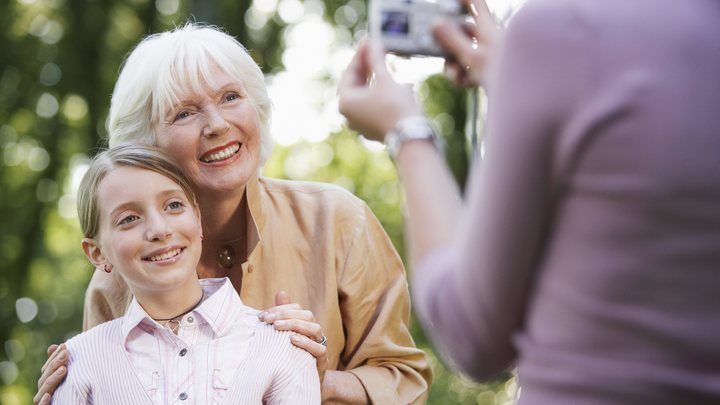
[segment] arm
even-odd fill
[[[474,168],[469,189],[467,205],[461,214],[463,219],[451,243],[437,256],[419,258],[413,289],[418,316],[422,319],[426,331],[444,357],[461,370],[477,379],[490,378],[509,366],[515,359],[514,335],[523,329],[534,284],[549,234],[559,186],[557,168],[558,144],[568,118],[578,106],[585,90],[584,73],[590,71],[588,57],[579,41],[581,31],[565,4],[553,10],[538,3],[527,5],[516,15],[507,32],[505,46],[499,55],[497,77],[491,84],[489,126],[485,162]],[[431,191],[415,189],[414,200]],[[424,221],[419,214],[412,221]]]
[[[409,322],[410,304],[406,278],[401,260],[379,222],[364,203],[358,202],[362,207],[363,216],[355,218],[349,245],[345,247],[345,263],[338,275],[340,304],[346,335],[345,349],[341,354],[339,369],[351,374],[362,384],[369,400],[373,403],[384,404],[425,402],[431,378],[431,371],[425,352],[415,347],[408,328]],[[349,374],[342,377],[350,379]],[[337,388],[346,388],[341,384]]]
[[[407,197],[408,216],[412,219],[406,222],[406,237],[410,244],[411,264],[439,246],[449,243],[454,234],[460,210],[459,191],[440,152],[436,150],[432,142],[406,142],[398,153],[397,164],[401,181]],[[340,85],[340,112],[346,116],[351,127],[359,131],[368,138],[383,141],[385,136],[400,119],[422,114],[409,87],[398,85],[390,75],[385,66],[384,52],[377,43],[367,43],[362,45],[344,75]],[[370,76],[374,76],[373,86],[367,86]]]
[[[462,370],[479,379],[486,378],[504,369],[514,359],[513,334],[522,328],[534,275],[552,211],[554,138],[560,131],[561,121],[575,106],[579,89],[578,72],[586,71],[583,61],[578,60],[579,48],[570,44],[578,39],[558,32],[561,26],[565,30],[575,22],[560,10],[545,10],[543,15],[528,17],[528,11],[518,13],[508,33],[506,47],[499,60],[497,82],[492,82],[490,128],[485,162],[474,171],[466,210],[446,212],[453,205],[448,176],[436,174],[446,169],[429,142],[407,142],[401,150],[397,162],[408,204],[407,235],[410,239],[413,262],[419,264],[413,279],[416,310],[430,337],[443,355]],[[379,52],[366,47],[361,49],[349,68],[341,87],[341,108],[345,98],[346,115],[351,126],[374,129],[380,140],[389,127],[366,122],[362,110],[384,96],[402,90],[388,75]],[[373,87],[367,87],[367,77],[375,73]]]

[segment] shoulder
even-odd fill
[[[77,362],[87,362],[101,361],[107,349],[111,346],[120,346],[119,340],[121,324],[121,318],[103,323],[73,337],[66,342],[70,360]]]
[[[270,199],[281,199],[300,206],[304,209],[319,209],[339,215],[348,214],[365,214],[367,207],[366,203],[347,190],[335,184],[316,182],[276,179],[261,177],[259,180],[260,188]]]
[[[291,338],[294,332],[286,331],[278,331],[273,326],[258,320],[256,316],[252,321],[254,324],[253,346],[257,353],[261,354],[262,361],[269,361],[276,360],[278,364],[284,364],[288,361],[310,361],[314,362],[314,357],[308,352],[299,348],[292,343]]]
[[[541,41],[547,38],[556,39],[577,39],[577,29],[581,28],[586,29],[595,25],[593,21],[597,18],[594,14],[595,1],[577,0],[532,0],[525,3],[511,19],[508,25],[508,37],[512,39],[519,37],[529,41]]]

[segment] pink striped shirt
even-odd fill
[[[279,332],[258,320],[258,311],[243,305],[228,278],[200,280],[206,298],[197,308],[182,317],[177,335],[151,319],[136,301],[132,301],[124,317],[103,324],[75,337],[67,342],[69,354],[68,376],[53,396],[53,403],[60,404],[144,404],[251,404],[270,403],[315,404],[320,402],[319,382],[314,357],[291,344],[289,332]]]

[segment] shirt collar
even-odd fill
[[[195,313],[207,322],[217,337],[226,334],[238,316],[242,316],[247,310],[228,278],[224,278],[205,279],[199,280],[205,297],[202,303],[190,313]],[[133,296],[133,298],[122,320],[121,329],[123,340],[127,340],[131,332],[137,327],[143,325],[151,330],[162,328],[158,323],[151,318]]]
[[[206,321],[217,336],[221,336],[225,335],[236,320],[243,313],[245,308],[240,298],[229,279],[225,278],[206,279],[199,280],[207,299],[194,311]]]

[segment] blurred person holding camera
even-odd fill
[[[714,0],[605,2],[597,0],[529,0],[511,20],[499,46],[491,16],[482,0],[471,0],[475,25],[445,21],[434,27],[435,38],[448,54],[450,78],[462,85],[485,84],[490,98],[485,159],[474,166],[464,205],[439,149],[431,124],[423,115],[409,87],[398,85],[386,69],[383,49],[376,40],[361,45],[339,84],[340,108],[350,126],[372,140],[385,141],[396,164],[406,197],[407,215],[406,230],[414,269],[411,283],[414,308],[434,345],[451,366],[479,381],[488,379],[511,367],[517,367],[523,404],[720,404],[720,324],[717,320],[720,309],[720,201],[720,101],[720,4]]]

